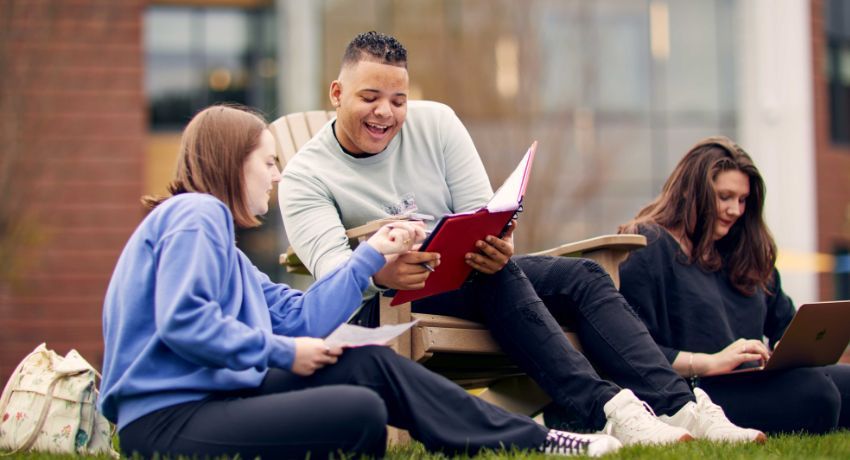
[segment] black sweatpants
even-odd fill
[[[386,424],[408,430],[413,438],[423,443],[428,450],[448,453],[474,453],[482,448],[536,448],[544,442],[547,430],[527,417],[510,413],[472,396],[455,384],[384,347],[363,347],[345,351],[336,364],[322,369],[310,377],[301,377],[281,369],[271,369],[259,388],[218,394],[200,401],[181,404],[156,411],[132,422],[120,431],[121,451],[128,455],[136,452],[148,458],[154,454],[213,456],[240,454],[243,458],[263,457],[271,459],[311,457],[318,460],[338,451],[381,457],[386,449]]]
[[[850,428],[850,365],[839,364],[830,366],[792,369],[788,370],[744,373],[704,378],[700,379],[699,385],[711,398],[714,402],[722,406],[729,419],[738,425],[756,428],[768,433],[779,433],[804,431],[812,434],[828,432],[837,428]]]

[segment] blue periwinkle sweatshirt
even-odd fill
[[[316,282],[305,293],[273,282],[256,268],[235,245],[233,217],[226,205],[208,194],[186,193],[168,199],[147,216],[133,234],[121,254],[106,293],[103,315],[105,350],[99,410],[120,429],[137,418],[162,408],[204,398],[213,393],[259,386],[269,367],[290,369],[294,358],[294,336],[324,337],[351,315],[361,303],[361,296],[372,275],[383,266],[386,258],[367,244],[360,245],[350,260]]]

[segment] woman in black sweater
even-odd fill
[[[633,253],[620,267],[621,292],[646,324],[651,334],[676,371],[707,392],[734,423],[772,433],[798,431],[819,433],[850,426],[850,366],[840,365],[779,371],[717,375],[767,358],[795,314],[793,302],[782,290],[779,274],[775,267],[776,246],[762,216],[765,191],[763,179],[747,153],[735,143],[723,136],[701,140],[685,155],[666,182],[660,195],[640,211],[634,219],[620,228],[620,232],[644,234],[648,241],[647,247]]]

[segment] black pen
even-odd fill
[[[404,216],[411,220],[424,221],[432,221],[434,220],[434,216],[426,214],[417,213],[413,212],[415,213],[409,213]]]
[[[434,216],[426,214],[412,212],[406,215],[410,220],[425,221],[434,221]],[[433,272],[435,271],[434,267],[425,262],[419,264],[428,271]],[[431,232],[426,232],[427,234]]]

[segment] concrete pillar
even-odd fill
[[[319,90],[325,86],[321,79],[321,55],[322,51],[321,10],[323,3],[311,0],[276,0],[278,32],[278,107],[281,115],[293,112],[320,109],[323,102],[323,93]]]
[[[752,0],[737,3],[739,9],[740,59],[738,63],[739,143],[750,153],[763,175],[767,186],[766,213],[767,222],[776,239],[780,256],[779,266],[785,290],[794,300],[796,304],[816,300],[818,295],[816,271],[819,267],[817,252],[815,193],[815,155],[810,18],[809,2],[801,0]]]

